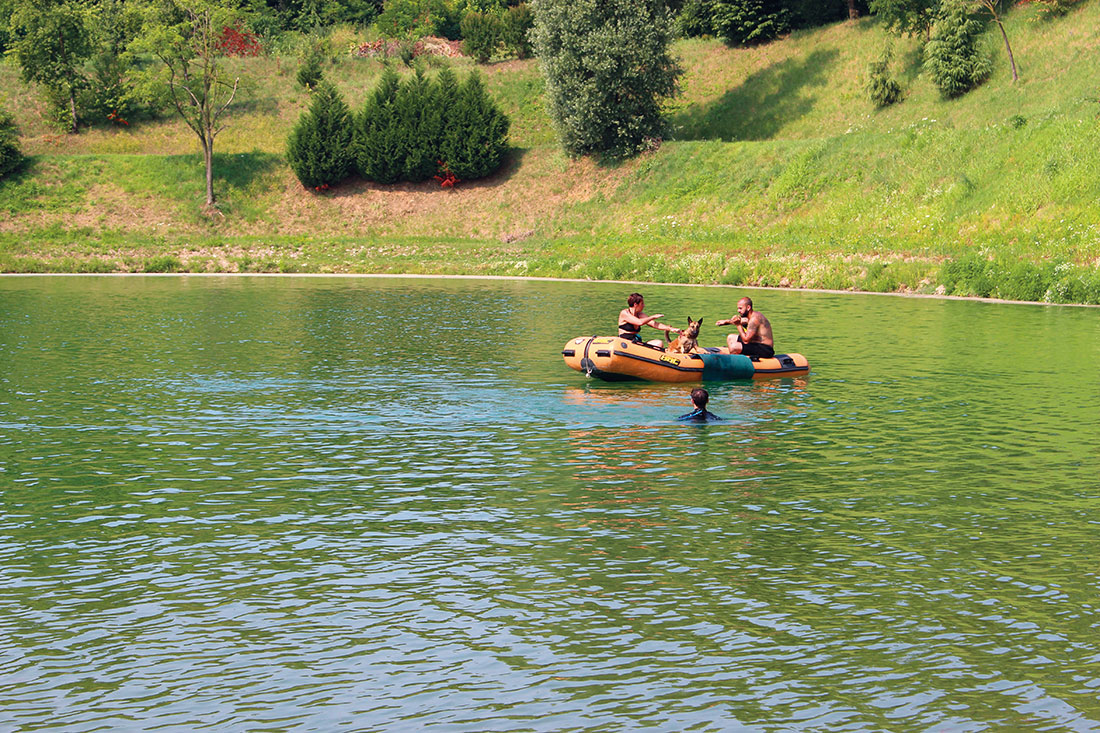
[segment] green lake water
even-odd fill
[[[561,731],[566,730],[951,731],[1100,729],[1100,310],[822,293],[609,284],[397,278],[0,277],[0,730],[315,730]],[[596,383],[564,366],[559,351],[569,337],[608,333],[633,289],[673,324],[703,317],[702,344],[721,344],[738,296],[749,293],[774,326],[778,350],[804,353],[814,371],[801,379],[707,384],[718,423],[683,425],[690,385]]]

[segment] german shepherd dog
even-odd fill
[[[697,340],[700,330],[701,320],[692,320],[689,316],[688,321],[688,327],[680,332],[674,341],[672,341],[667,349],[668,353],[677,353],[686,354],[693,353],[697,348]]]

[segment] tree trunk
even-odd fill
[[[848,14],[849,20],[856,20],[859,16],[858,11],[856,7],[855,0],[848,0],[847,4],[848,6]]]
[[[215,203],[213,184],[212,140],[205,140],[203,143],[203,151],[205,167],[206,189],[206,207],[213,207]]]
[[[1011,67],[1013,83],[1014,82],[1018,81],[1018,75],[1011,46],[1002,22],[998,18],[997,21],[998,25],[1002,33]]]
[[[70,132],[73,134],[77,133],[77,112],[75,100],[75,93],[72,87],[70,86],[69,94],[71,121],[71,125]]]

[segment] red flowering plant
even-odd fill
[[[238,24],[234,26],[224,26],[217,40],[217,49],[222,55],[227,56],[255,57],[263,54],[263,46],[257,35],[251,31]]]
[[[439,173],[432,178],[440,182],[441,188],[452,188],[460,181],[449,168],[446,162],[441,160],[437,161]]]

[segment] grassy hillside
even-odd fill
[[[14,67],[0,65],[0,88],[22,90],[8,99],[34,163],[20,178],[0,184],[0,270],[220,270],[488,273],[958,293],[1100,303],[1100,53],[1100,4],[1092,0],[1062,19],[1045,19],[1029,6],[1013,11],[1006,23],[1022,78],[1013,85],[999,34],[987,36],[996,69],[986,84],[958,100],[944,101],[920,71],[917,41],[894,38],[896,74],[907,90],[902,104],[876,112],[863,91],[865,69],[890,39],[872,18],[804,32],[756,49],[728,49],[716,41],[686,40],[676,46],[685,70],[682,95],[670,109],[673,135],[659,150],[615,167],[566,158],[559,150],[543,108],[536,62],[507,62],[480,67],[491,91],[512,119],[513,159],[493,178],[442,191],[433,184],[384,187],[353,180],[322,196],[302,190],[282,159],[286,135],[309,100],[294,84],[295,62],[273,57],[236,61],[249,88],[228,129],[218,138],[217,187],[224,218],[202,215],[202,170],[193,133],[173,118],[123,129],[95,129],[70,137],[49,129],[36,94],[21,87]],[[382,71],[379,62],[348,57],[325,71],[356,108]],[[459,59],[460,74],[474,65]]]

